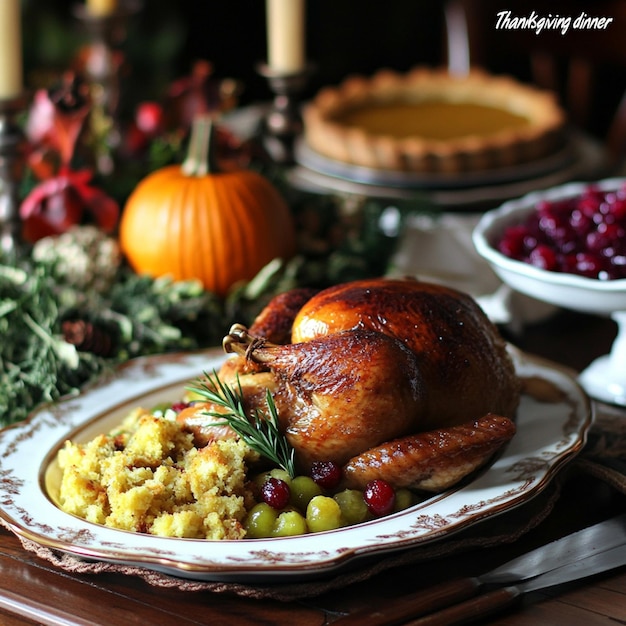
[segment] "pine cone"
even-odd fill
[[[108,357],[113,355],[115,343],[115,339],[109,331],[89,321],[82,319],[69,319],[62,322],[62,333],[65,340],[69,343],[75,345],[78,350],[84,352],[89,352],[102,357]]]

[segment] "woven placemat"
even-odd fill
[[[597,478],[622,493],[626,493],[626,420],[623,413],[609,414],[600,414],[589,434],[588,442],[583,452],[536,497],[526,504],[512,512],[498,515],[496,519],[481,522],[444,540],[431,542],[368,562],[358,560],[353,568],[316,580],[309,580],[292,583],[250,584],[198,581],[180,578],[140,567],[82,560],[73,556],[47,548],[20,536],[24,548],[65,571],[82,574],[113,573],[139,577],[150,585],[193,592],[229,593],[252,598],[291,601],[315,596],[368,579],[379,573],[393,568],[453,555],[479,548],[488,548],[513,542],[537,526],[548,517],[559,497],[562,487],[571,475],[582,472]]]

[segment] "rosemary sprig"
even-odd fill
[[[286,471],[293,479],[295,475],[295,452],[284,435],[280,432],[278,422],[278,412],[270,391],[266,389],[266,401],[268,412],[262,412],[257,408],[249,418],[244,409],[243,394],[239,377],[237,380],[238,390],[223,383],[214,370],[212,377],[205,372],[204,375],[208,382],[199,381],[187,388],[210,402],[226,409],[226,413],[210,411],[203,411],[207,416],[219,418],[220,421],[207,423],[211,426],[228,426],[239,435],[248,446]]]

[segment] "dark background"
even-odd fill
[[[136,75],[151,88],[188,72],[193,59],[207,59],[213,62],[217,74],[239,78],[246,83],[246,98],[253,99],[269,94],[265,80],[256,73],[256,63],[266,61],[265,0],[231,0],[224,2],[205,0],[143,0],[143,9],[130,23],[125,49]],[[317,66],[310,88],[337,81],[351,71],[369,73],[384,65],[405,70],[418,63],[435,64],[441,62],[442,3],[437,0],[392,0],[386,3],[375,0],[309,0],[307,7],[307,57]],[[66,0],[25,0],[26,59],[29,72],[41,65],[64,67],[81,40],[81,25],[72,15],[75,4]]]
[[[172,80],[188,73],[195,59],[212,61],[216,76],[237,78],[244,84],[241,103],[269,98],[270,92],[264,79],[256,72],[256,64],[266,59],[265,4],[264,0],[143,0],[143,8],[129,23],[129,35],[125,44],[127,89],[131,100],[160,98]],[[320,86],[337,83],[349,73],[369,74],[384,66],[403,71],[420,64],[435,65],[445,62],[445,35],[442,0],[309,0],[307,4],[307,57],[316,67],[304,97],[312,95]],[[518,34],[494,30],[497,10],[510,9],[520,15],[527,15],[533,10],[539,14],[577,15],[583,10],[592,15],[609,15],[626,9],[626,2],[610,2],[542,0],[476,0],[472,14],[481,26],[480,44],[483,64],[494,73],[510,73],[527,82],[532,77],[527,47],[517,41]],[[68,66],[84,38],[84,31],[73,13],[76,4],[65,0],[23,0],[26,80],[30,89],[41,85]],[[601,136],[606,130],[611,115],[626,87],[626,30],[623,22],[612,26],[612,33],[622,33],[621,56],[612,50],[606,33],[588,33],[578,48],[581,56],[592,55],[598,63],[598,72],[593,85],[595,102],[588,129]],[[526,42],[559,50],[575,36],[544,32],[539,35],[525,33]],[[566,68],[563,60],[562,71],[565,80]]]

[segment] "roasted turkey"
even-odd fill
[[[281,428],[296,451],[298,461],[304,469],[316,460],[331,460],[343,466],[347,486],[362,487],[373,478],[383,478],[394,486],[433,491],[445,490],[487,462],[515,433],[514,419],[520,396],[520,383],[503,338],[470,296],[446,287],[410,279],[371,279],[342,284],[316,293],[295,289],[272,300],[249,329],[236,324],[224,341],[225,350],[235,355],[226,361],[218,375],[224,382],[241,385],[249,408],[264,408],[264,389],[269,389],[277,406]]]

